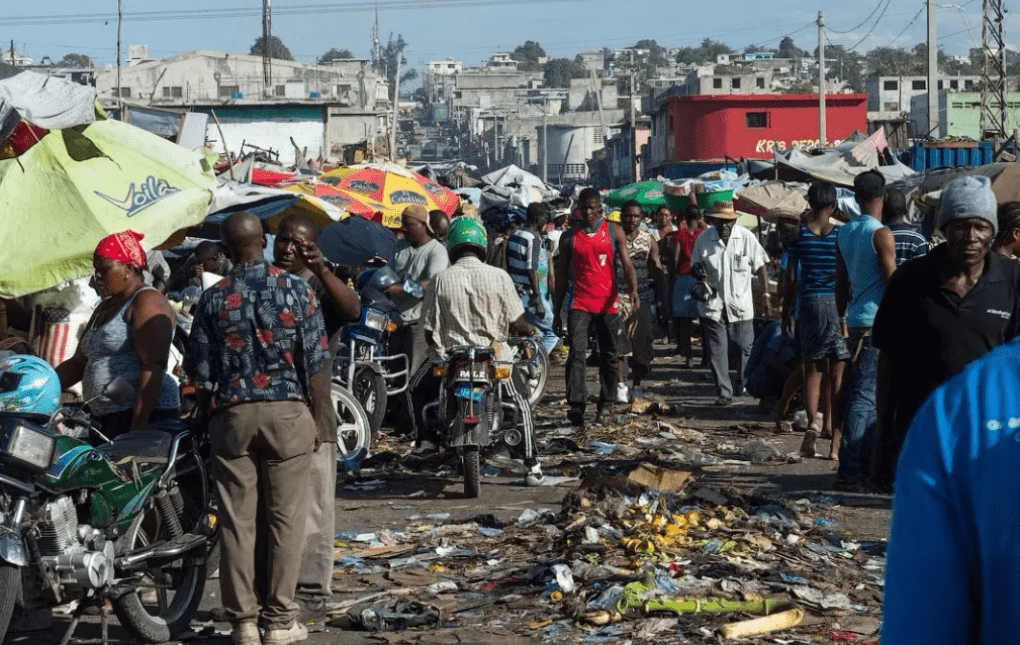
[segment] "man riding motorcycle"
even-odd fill
[[[437,399],[442,380],[432,373],[432,359],[444,359],[449,348],[467,345],[493,347],[498,360],[510,362],[512,354],[507,342],[510,329],[521,335],[532,335],[535,328],[524,320],[524,308],[510,277],[504,270],[484,264],[487,246],[486,231],[476,219],[462,216],[450,224],[446,241],[451,267],[437,274],[425,296],[421,318],[425,333],[429,358],[412,378],[408,391],[408,402],[411,410],[416,436],[416,447],[412,455],[418,461],[438,452],[437,429],[425,424],[422,411],[426,404]],[[528,471],[525,482],[529,485],[541,485],[543,478],[535,447],[533,416],[527,397],[524,375],[515,369],[510,380],[505,382],[505,395],[520,411],[518,426],[523,436],[523,458]]]

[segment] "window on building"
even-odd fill
[[[183,91],[182,87],[178,86],[164,86],[162,89],[164,98],[183,98]]]
[[[286,94],[286,85],[274,85],[274,96],[279,97],[284,97]]]
[[[940,79],[937,83],[937,87],[939,90],[943,89],[943,81],[941,80]]]
[[[231,98],[232,95],[240,92],[239,86],[235,85],[219,85],[218,96],[221,98]]]
[[[964,89],[968,91],[972,91],[974,88],[974,84],[973,80],[965,80],[964,83]]]
[[[764,89],[765,87],[765,79],[762,77],[757,77],[756,80],[756,88],[759,89]]]
[[[883,107],[884,111],[891,112],[895,112],[899,111],[899,107],[898,103],[894,102],[886,102]]]
[[[113,95],[123,98],[131,98],[131,87],[121,87],[119,88],[113,88]]]
[[[958,80],[950,80],[950,89],[955,90],[959,89],[959,84]]]
[[[768,112],[746,112],[746,128],[768,128]]]
[[[893,91],[898,90],[898,81],[894,80],[885,80],[883,83],[883,91]]]
[[[457,99],[461,99],[462,97],[462,91],[458,90],[454,92],[454,98]]]
[[[739,77],[735,77],[731,79],[731,88],[734,89],[740,89],[741,87],[741,80]]]
[[[716,89],[721,89],[722,87],[722,79],[720,78],[713,78],[713,88]]]
[[[926,80],[913,80],[911,83],[912,90],[926,90]]]

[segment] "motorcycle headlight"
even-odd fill
[[[367,309],[364,314],[364,325],[369,328],[381,331],[386,330],[387,317],[385,313],[381,311],[373,309]]]
[[[43,430],[20,421],[14,421],[4,425],[3,435],[0,439],[4,458],[18,466],[34,471],[44,471],[50,466],[55,446],[55,439],[53,435]]]

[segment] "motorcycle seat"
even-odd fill
[[[143,429],[131,431],[114,438],[111,442],[98,446],[97,450],[113,461],[118,462],[128,457],[139,463],[167,463],[170,453],[174,435],[161,430]]]

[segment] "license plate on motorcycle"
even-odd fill
[[[469,384],[461,383],[455,387],[454,393],[457,398],[464,399],[470,398],[477,402],[481,402],[484,389],[482,388],[472,388]]]
[[[457,379],[472,380],[487,380],[487,364],[476,364],[474,365],[462,365],[458,367],[456,377]]]

